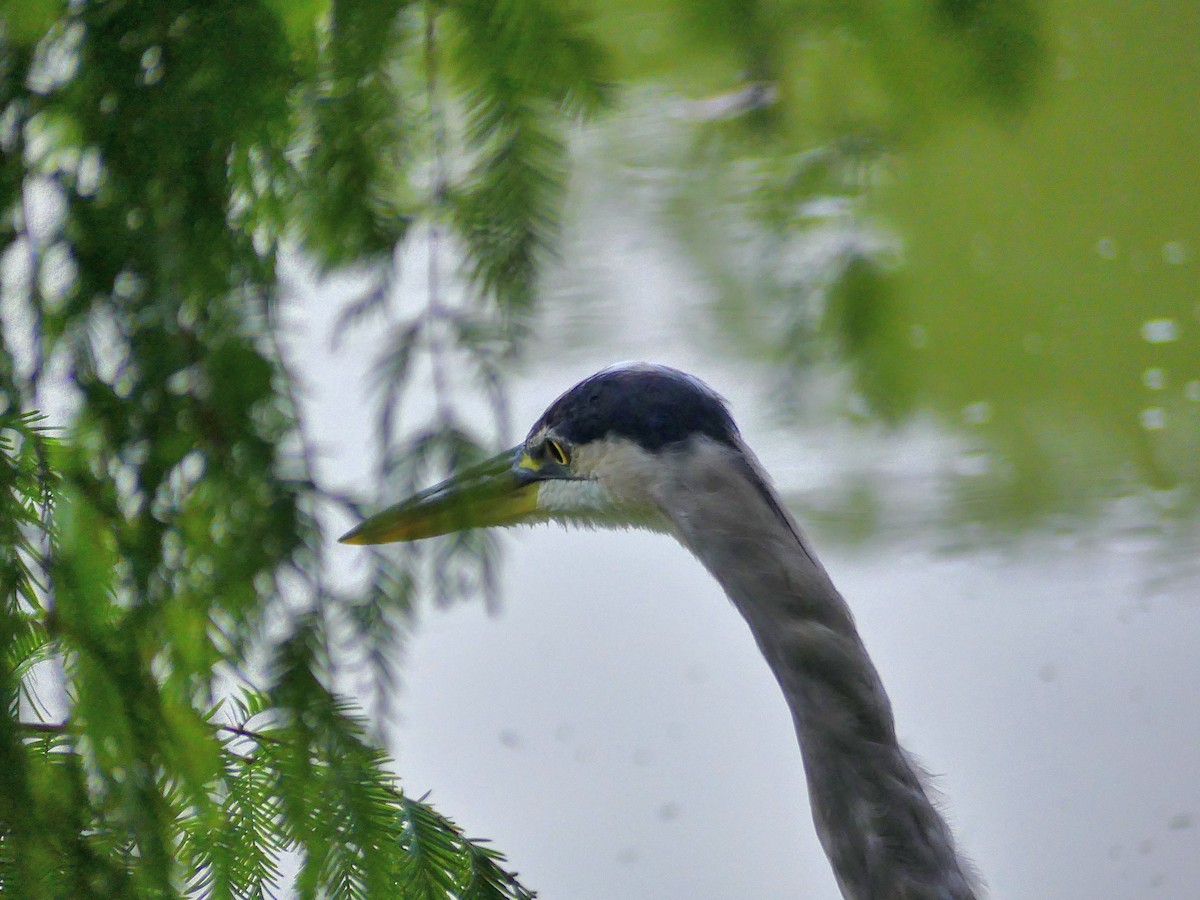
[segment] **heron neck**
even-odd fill
[[[675,484],[670,500],[677,536],[708,568],[746,620],[788,703],[801,747],[816,830],[845,897],[855,900],[968,900],[975,897],[968,871],[957,857],[951,832],[926,792],[920,769],[897,743],[890,701],[854,625],[852,613],[750,456],[738,466],[715,466],[703,476],[704,484]]]

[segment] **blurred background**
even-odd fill
[[[325,540],[475,454],[515,443],[555,396],[617,360],[651,360],[693,372],[720,392],[849,602],[893,701],[901,740],[934,774],[956,833],[996,898],[1194,898],[1200,881],[1200,64],[1200,6],[1188,0],[1135,5],[1107,0],[881,0],[858,2],[676,0],[543,5],[510,3],[380,4],[264,4],[287,37],[295,84],[270,151],[233,152],[228,224],[272,264],[269,326],[297,388],[306,460],[319,491],[314,514]],[[409,795],[426,793],[470,835],[487,837],[543,898],[833,898],[839,895],[813,831],[790,716],[742,621],[698,563],[664,536],[541,529],[436,540],[426,549],[327,547],[321,564],[349,596],[374,596],[401,571],[403,616],[365,670],[349,665],[336,677],[372,711]],[[42,299],[81,294],[92,261],[70,242],[53,188],[26,191],[25,222],[42,219]],[[25,360],[42,406],[69,422],[81,407],[78,365],[55,363]],[[234,46],[213,64],[249,73],[262,64],[245,27],[190,11]],[[62,146],[87,146],[62,116],[40,124],[52,163],[86,179],[87,155],[62,163]],[[203,116],[254,123],[263,110],[218,96]],[[40,327],[6,298],[7,329]],[[130,45],[150,86],[160,59]],[[20,288],[21,261],[6,256],[7,296]],[[8,8],[10,35],[43,25]],[[52,98],[74,71],[31,91]],[[94,348],[136,338],[89,333]],[[110,276],[108,296],[137,293]]]
[[[553,397],[590,372],[617,360],[650,359],[693,371],[721,391],[850,601],[894,700],[902,739],[934,772],[961,840],[997,897],[1191,897],[1200,881],[1200,713],[1194,699],[1200,638],[1200,282],[1195,255],[1200,248],[1200,10],[1182,2],[1137,13],[1118,3],[1032,4],[889,4],[886,21],[867,14],[866,3],[814,11],[811,3],[648,11],[639,4],[606,4],[597,25],[634,82],[615,110],[571,137],[563,233],[512,389],[505,440],[518,438]],[[497,616],[473,605],[424,616],[408,647],[394,738],[403,775],[504,849],[528,881],[551,897],[837,897],[813,833],[788,715],[744,625],[697,563],[665,537],[545,531],[506,538]],[[361,381],[353,367],[315,387],[329,398],[327,447],[347,445],[346,385]]]

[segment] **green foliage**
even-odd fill
[[[354,265],[380,287],[347,315],[348,324],[382,311],[395,321],[397,340],[383,364],[389,387],[380,412],[387,478],[407,459],[412,479],[478,453],[479,436],[457,425],[447,393],[432,426],[401,419],[399,403],[414,360],[461,364],[500,400],[499,365],[534,297],[538,257],[551,242],[564,169],[563,128],[600,105],[599,48],[568,13],[542,1],[448,4],[348,0],[300,3],[113,0],[109,2],[5,4],[0,15],[0,244],[5,322],[0,358],[0,688],[7,697],[0,727],[0,887],[15,896],[272,896],[285,888],[292,868],[299,896],[529,897],[492,853],[397,787],[378,737],[338,677],[339,666],[369,665],[381,710],[392,683],[390,664],[417,576],[410,558],[372,554],[362,583],[335,584],[324,554],[327,518],[360,502],[328,492],[317,482],[294,377],[281,349],[285,303],[275,280],[282,247],[296,244],[325,271]],[[409,319],[395,311],[396,259],[413,240],[427,240],[439,268],[424,311]],[[435,566],[443,594],[461,589],[474,558],[480,582],[492,581],[490,545],[467,538],[440,551]],[[54,395],[55,442],[30,409]]]
[[[560,4],[541,0],[461,0],[451,6],[456,80],[464,97],[466,143],[474,161],[466,182],[452,190],[453,221],[467,248],[468,278],[480,291],[496,295],[516,313],[528,310],[540,252],[547,247],[563,185],[564,151],[557,119],[560,114],[579,115],[596,111],[605,99],[604,86],[595,73],[601,68],[597,50]],[[498,221],[492,211],[506,208],[517,214]]]
[[[756,82],[774,86],[776,101],[740,119],[738,127],[758,137],[781,137],[793,152],[854,135],[898,143],[922,139],[936,125],[965,108],[1015,110],[1030,97],[1046,53],[1040,10],[1025,0],[857,0],[835,3],[810,0],[614,0],[594,5],[601,33],[611,40],[618,72],[628,78],[655,77],[690,95],[713,96]]]
[[[297,169],[304,188],[298,195],[303,209],[291,222],[299,231],[306,249],[327,265],[336,266],[385,259],[404,236],[415,210],[409,208],[397,176],[411,163],[407,143],[411,129],[406,102],[397,89],[394,73],[396,55],[411,52],[399,14],[411,4],[397,0],[334,3],[330,14],[328,51],[315,60],[316,76],[302,84],[296,96],[301,158]]]
[[[689,263],[718,294],[712,309],[719,348],[771,363],[783,411],[793,414],[813,398],[812,375],[819,366],[845,363],[859,408],[894,423],[915,408],[918,394],[904,364],[910,336],[901,324],[893,286],[900,242],[870,210],[870,200],[900,176],[905,157],[956,123],[995,120],[1008,124],[1035,105],[1049,53],[1044,12],[1023,0],[876,0],[833,4],[806,0],[737,3],[730,0],[667,0],[650,4],[618,2],[596,5],[597,25],[616,47],[614,63],[622,74],[661,79],[691,99],[678,105],[680,122],[655,126],[661,143],[685,149],[653,164],[669,174],[663,227],[675,235]]]

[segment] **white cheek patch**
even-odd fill
[[[614,506],[613,498],[598,482],[589,480],[550,480],[540,483],[538,493],[538,507],[552,516],[557,516],[577,514],[599,513]]]
[[[667,532],[669,525],[665,517],[652,504],[634,504],[623,502],[595,480],[552,480],[539,484],[538,507],[549,519],[565,524],[572,524],[603,528],[639,528],[661,532]]]

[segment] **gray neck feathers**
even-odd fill
[[[846,899],[862,900],[967,900],[976,896],[969,868],[958,859],[951,832],[926,792],[921,771],[897,742],[889,699],[855,628],[852,614],[779,501],[748,448],[739,453],[708,440],[696,440],[675,451],[688,455],[688,464],[668,467],[679,475],[659,487],[663,495],[657,498],[673,523],[675,533],[717,579],[746,621],[779,683],[792,714],[803,756],[815,827]]]

